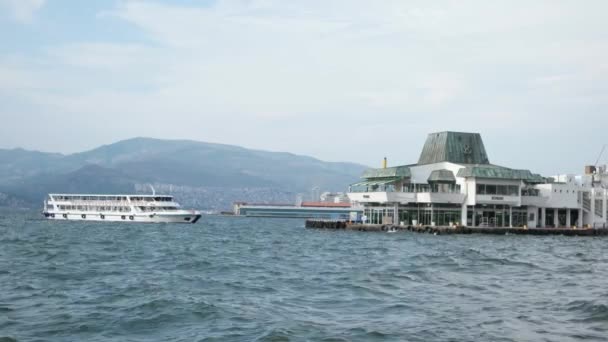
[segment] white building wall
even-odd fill
[[[538,222],[539,222],[538,207],[530,206],[528,207],[527,208],[527,213],[528,217],[527,221],[528,223],[528,227],[536,227]]]
[[[476,184],[475,179],[471,178],[464,180],[465,187],[466,191],[466,204],[469,205],[474,206],[476,202]]]
[[[534,187],[540,191],[540,197],[545,198],[545,206],[551,208],[558,208],[562,209],[567,208],[575,209],[579,208],[581,204],[578,201],[578,191],[583,189],[574,183],[552,183],[548,184],[539,184]]]
[[[588,216],[588,222],[586,223],[596,227],[604,227],[608,226],[608,219],[606,209],[607,204],[608,190],[601,188],[595,188],[591,191],[591,195],[592,203],[591,210]],[[597,215],[596,208],[601,214],[602,215]]]

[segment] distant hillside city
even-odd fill
[[[184,206],[213,211],[229,210],[233,202],[240,201],[263,203],[285,203],[294,204],[300,201],[321,200],[322,194],[327,201],[333,201],[332,195],[344,199],[349,185],[359,179],[366,166],[352,163],[326,162],[310,157],[281,152],[272,152],[253,150],[235,146],[183,140],[166,140],[146,138],[135,138],[103,146],[89,151],[67,155],[15,149],[0,149],[0,206],[32,208],[39,208],[47,193],[87,193],[102,194],[125,193],[151,193],[150,184],[154,187],[157,193],[172,194]]]

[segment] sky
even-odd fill
[[[22,148],[52,152],[73,153],[137,136],[205,141],[308,155],[329,161],[350,161],[378,167],[385,156],[391,165],[416,163],[428,132],[449,131],[481,132],[491,163],[530,170],[544,174],[581,173],[585,164],[594,164],[603,145],[608,143],[608,24],[605,20],[608,4],[605,0],[569,1],[510,1],[300,0],[191,0],[155,1],[0,0],[0,148]],[[599,161],[608,164],[608,150]]]

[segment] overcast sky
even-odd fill
[[[20,147],[37,150],[71,153],[136,136],[189,139],[304,154],[331,161],[353,161],[377,167],[385,155],[391,165],[416,162],[427,133],[446,130],[480,132],[492,163],[517,168],[528,168],[546,175],[561,172],[582,172],[584,164],[595,162],[603,144],[608,143],[608,1],[534,1],[274,0],[160,1],[0,0],[0,148]],[[608,163],[608,150],[601,159]]]

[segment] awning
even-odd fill
[[[430,182],[447,183],[453,183],[457,180],[456,179],[452,171],[445,169],[439,169],[441,170],[436,170],[432,171],[428,179],[427,180],[430,184]]]

